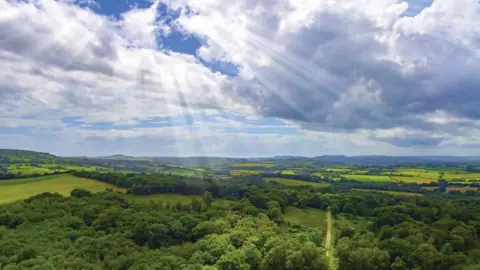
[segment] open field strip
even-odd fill
[[[0,181],[0,203],[6,203],[27,198],[37,194],[40,194],[45,192],[58,193],[64,196],[69,196],[71,191],[76,188],[88,190],[92,192],[99,192],[103,191],[107,188],[110,188],[114,190],[123,192],[124,189],[109,184],[94,180],[76,177],[68,174],[61,174],[63,175],[48,176],[42,177],[11,180],[4,180]]]

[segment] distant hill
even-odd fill
[[[39,152],[27,150],[9,149],[0,149],[0,156],[8,157],[27,158],[58,158],[58,157],[48,153]]]
[[[463,164],[467,163],[475,165],[480,165],[480,156],[391,156],[369,155],[358,156],[330,155],[317,156],[312,158],[299,156],[276,156],[268,158],[240,158],[218,157],[208,157],[204,156],[192,157],[137,157],[118,154],[101,157],[61,157],[46,153],[26,150],[8,149],[0,149],[0,159],[2,158],[21,162],[22,159],[39,161],[43,160],[63,162],[69,161],[75,163],[81,162],[94,163],[98,161],[98,166],[106,162],[110,163],[127,162],[153,163],[192,166],[214,166],[238,162],[244,162],[248,161],[255,162],[260,162],[264,161],[273,162],[277,161],[281,163],[288,161],[296,162],[309,161],[317,164],[336,165],[392,165],[415,164]]]

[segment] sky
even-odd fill
[[[480,155],[480,4],[478,0],[191,0],[0,0],[0,148],[30,149],[66,156],[97,156],[115,154],[139,156],[207,156],[262,157],[281,155],[317,156],[322,155]]]

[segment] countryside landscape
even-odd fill
[[[0,0],[0,270],[480,270],[480,0],[40,0]]]
[[[0,183],[0,269],[475,269],[480,260],[477,254],[480,250],[477,232],[480,228],[479,194],[480,180],[480,159],[473,157],[345,157],[341,156],[248,158],[192,157],[134,157],[119,155],[100,157],[63,157],[32,151],[5,149],[0,151],[2,173]]]

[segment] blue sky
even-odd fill
[[[136,1],[110,0],[12,1],[0,0],[0,50],[0,140],[0,148],[32,149],[62,155],[95,155],[118,154],[160,156],[186,156],[195,155],[228,156],[320,155],[329,154],[361,155],[370,154],[401,155],[476,155],[480,140],[480,110],[477,105],[480,100],[478,72],[480,68],[479,33],[471,26],[480,23],[480,7],[475,0],[412,0],[405,2],[393,0],[343,0],[333,5],[329,1],[259,0],[222,1],[218,0],[148,0]]]

